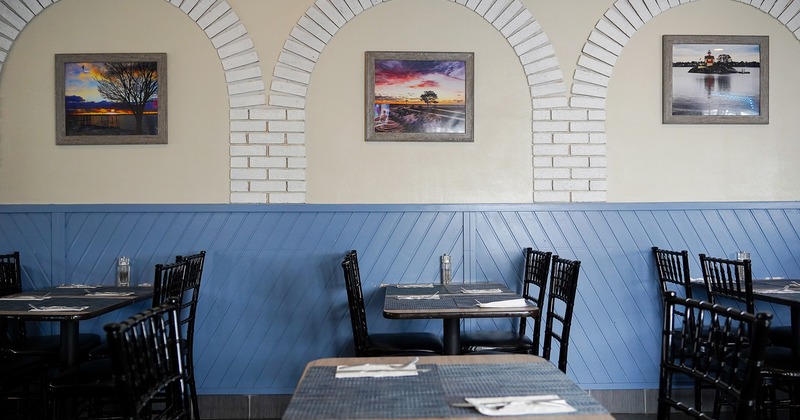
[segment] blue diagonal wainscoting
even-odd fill
[[[383,319],[381,283],[437,282],[439,255],[450,253],[455,282],[499,281],[517,289],[523,268],[522,249],[529,246],[582,261],[569,361],[569,375],[586,389],[657,389],[659,348],[660,307],[650,246],[690,250],[693,276],[700,277],[697,253],[732,258],[739,249],[751,252],[755,276],[800,277],[800,203],[688,203],[515,205],[0,205],[0,253],[20,250],[26,290],[68,282],[113,283],[116,257],[123,255],[132,257],[134,283],[151,283],[154,264],[171,261],[175,255],[208,251],[198,313],[195,355],[197,382],[202,394],[291,394],[306,363],[316,358],[352,355],[351,331],[340,263],[346,250],[358,250],[371,331],[424,330],[441,333],[440,320],[399,321]],[[102,332],[102,324],[122,319],[148,305],[144,304],[81,325],[82,331]],[[464,321],[463,328],[510,328],[511,320]],[[788,324],[788,310],[761,304],[758,309],[775,312],[778,323]],[[55,325],[41,324],[39,330],[52,333]]]

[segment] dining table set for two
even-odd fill
[[[384,295],[383,316],[389,319],[443,319],[443,336],[428,332],[399,332],[375,333],[367,329],[364,301],[356,250],[348,252],[342,263],[357,357],[317,359],[308,363],[283,416],[284,420],[320,419],[472,419],[483,416],[519,419],[535,419],[544,416],[549,419],[613,419],[606,409],[566,375],[565,357],[559,356],[559,366],[550,363],[549,357],[538,357],[538,334],[522,334],[523,338],[533,335],[537,343],[520,352],[461,352],[461,320],[471,318],[502,318],[539,319],[542,299],[531,299],[528,292],[535,276],[539,279],[537,286],[543,290],[551,260],[550,253],[541,253],[543,271],[534,276],[534,251],[528,247],[525,251],[525,276],[520,293],[501,283],[489,282],[452,283],[450,275],[450,256],[446,254],[441,258],[441,283],[379,283]],[[572,269],[562,269],[563,261],[556,256],[557,281],[570,276],[570,286],[576,285],[578,263],[570,262]]]

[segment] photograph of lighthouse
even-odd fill
[[[56,54],[56,116],[57,130],[56,145],[133,144],[167,144],[166,89],[166,53],[121,53],[117,54]]]
[[[768,36],[761,36],[667,35],[663,36],[663,124],[768,124]]]
[[[473,142],[473,81],[474,53],[402,52],[379,52],[367,51],[366,56],[366,100],[366,141],[422,141]]]

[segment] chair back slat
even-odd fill
[[[696,418],[712,418],[708,413],[703,413],[690,402],[681,399],[688,395],[684,391],[687,380],[697,386],[715,389],[720,399],[734,404],[735,419],[740,420],[755,418],[757,401],[769,326],[773,315],[766,313],[755,314],[724,306],[676,296],[674,290],[665,293],[659,387],[658,418],[669,418],[669,411],[676,410]]]
[[[566,259],[553,255],[550,273],[551,278],[549,290],[545,324],[545,332],[543,350],[543,357],[550,360],[552,342],[557,341],[559,348],[559,356],[557,365],[560,370],[566,373],[567,359],[569,344],[569,339],[578,279],[581,262]]]
[[[662,293],[672,290],[678,292],[678,295],[683,297],[692,298],[692,292],[688,254],[687,250],[678,251],[663,249],[656,247],[652,247],[652,251],[654,258],[657,271],[657,275]]]
[[[533,302],[542,311],[545,305],[545,298],[547,290],[547,281],[553,252],[536,250],[530,247],[525,249],[525,262],[523,282],[523,297],[528,300]],[[542,316],[534,317],[533,323],[532,342],[532,353],[538,356],[541,333]],[[519,337],[526,336],[527,321],[527,317],[521,317],[519,323]]]
[[[12,253],[0,255],[0,296],[4,296],[16,293],[20,293],[22,288],[21,279],[20,252],[16,251]]]
[[[368,334],[366,313],[362,289],[360,274],[358,266],[357,253],[354,249],[346,254],[342,263],[348,300],[348,303],[355,346],[356,356],[363,357],[368,355]]]
[[[729,259],[710,257],[704,254],[699,255],[707,295],[710,302],[730,306],[731,302],[743,303],[745,312],[755,313],[752,283],[751,261],[747,259],[741,261]]]

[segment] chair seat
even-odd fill
[[[769,330],[769,340],[773,346],[786,347],[791,347],[793,342],[793,338],[790,326],[771,326]]]
[[[791,348],[775,346],[770,346],[765,349],[764,364],[764,368],[772,374],[775,375],[790,377],[796,377],[800,378],[800,360],[799,360],[793,356]]]
[[[368,355],[373,356],[398,355],[425,354],[443,354],[444,350],[443,342],[439,336],[432,333],[420,332],[410,332],[406,333],[389,333],[369,334],[368,339]]]
[[[531,338],[527,336],[520,337],[516,331],[509,331],[492,330],[488,331],[479,331],[467,333],[461,336],[461,349],[462,353],[469,353],[485,351],[491,351],[521,353],[527,353],[531,352],[533,344]]]

